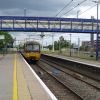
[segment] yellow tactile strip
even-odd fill
[[[17,76],[18,90],[18,100],[32,100],[31,97],[28,87],[26,81],[23,70],[23,66],[21,61],[19,57],[17,55]]]
[[[17,87],[17,71],[16,66],[17,68],[16,63],[16,53],[14,56],[14,66],[13,79],[13,100],[18,100],[18,95],[17,92],[18,94]]]

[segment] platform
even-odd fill
[[[57,99],[53,94],[41,80],[34,71],[29,65],[23,58],[20,54],[8,54],[4,56],[3,59],[0,60],[0,100],[57,100]]]
[[[89,60],[76,57],[71,57],[59,55],[51,54],[44,54],[47,55],[59,58],[71,61],[80,63],[92,66],[100,68],[100,62],[98,61]]]

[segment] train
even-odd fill
[[[40,59],[41,54],[40,45],[38,42],[34,41],[30,41],[25,43],[24,42],[23,49],[24,50],[20,51],[24,58],[29,61],[33,60],[34,61],[39,61]]]

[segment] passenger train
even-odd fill
[[[39,43],[34,41],[32,41],[24,43],[23,50],[21,52],[25,59],[29,61],[29,60],[38,61],[39,60],[41,55],[40,48],[40,44]]]

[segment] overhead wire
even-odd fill
[[[82,1],[75,6],[71,9],[65,13],[64,14],[64,15],[68,13],[74,9],[82,4],[88,0],[84,0]],[[56,15],[57,16],[67,7],[74,1],[72,0],[68,3],[68,4],[63,7]],[[61,17],[61,16],[60,15],[60,17]],[[54,25],[55,27],[55,24]]]
[[[75,6],[71,9],[62,15],[65,15],[72,11],[74,9],[78,7],[82,4],[88,0],[84,0],[82,1]],[[75,0],[70,0],[72,1],[68,2],[69,3],[65,5],[56,15],[56,17],[66,8]],[[97,5],[93,5],[93,6],[89,8],[78,15],[81,15],[91,9]]]
[[[64,15],[68,13],[74,9],[79,6],[83,3],[87,1],[88,0],[84,0],[82,1],[75,6],[67,12],[62,15]],[[68,2],[68,4],[63,7],[56,15],[57,16],[67,7],[75,0],[70,0],[72,1]],[[61,16],[60,15],[60,17],[61,17]]]
[[[79,3],[71,9],[62,15],[65,15],[74,9],[82,4],[88,0],[83,0],[83,1]],[[56,15],[57,16],[68,6],[72,3],[73,0],[71,1],[59,11]],[[78,15],[81,15],[91,9],[97,5],[92,5],[94,6],[90,7]],[[61,16],[60,15],[60,17],[61,17]]]
[[[63,7],[56,15],[56,17],[67,7],[75,0],[71,0],[68,4]],[[43,24],[42,26],[45,28],[45,26]]]
[[[96,6],[98,4],[96,4],[90,7],[84,11],[78,14],[81,15],[88,11],[89,10],[90,10]]]
[[[68,14],[69,12],[76,8],[88,0],[83,0],[83,1],[74,6],[73,8],[61,15],[61,16],[64,15]]]
[[[74,9],[82,4],[88,0],[84,0],[82,1],[75,6],[71,9],[62,15],[65,15]],[[63,7],[56,15],[57,16],[67,7],[75,0],[71,0],[68,4]],[[83,14],[84,13],[89,10],[95,6],[97,5],[93,5],[93,6],[89,8],[80,14],[79,15]],[[43,26],[44,28],[44,25]]]
[[[72,0],[68,3],[68,4],[63,7],[56,15],[56,17],[67,7],[74,1]],[[43,24],[42,26],[45,28]]]
[[[66,4],[56,15],[57,16],[67,7],[75,0],[72,0]]]

